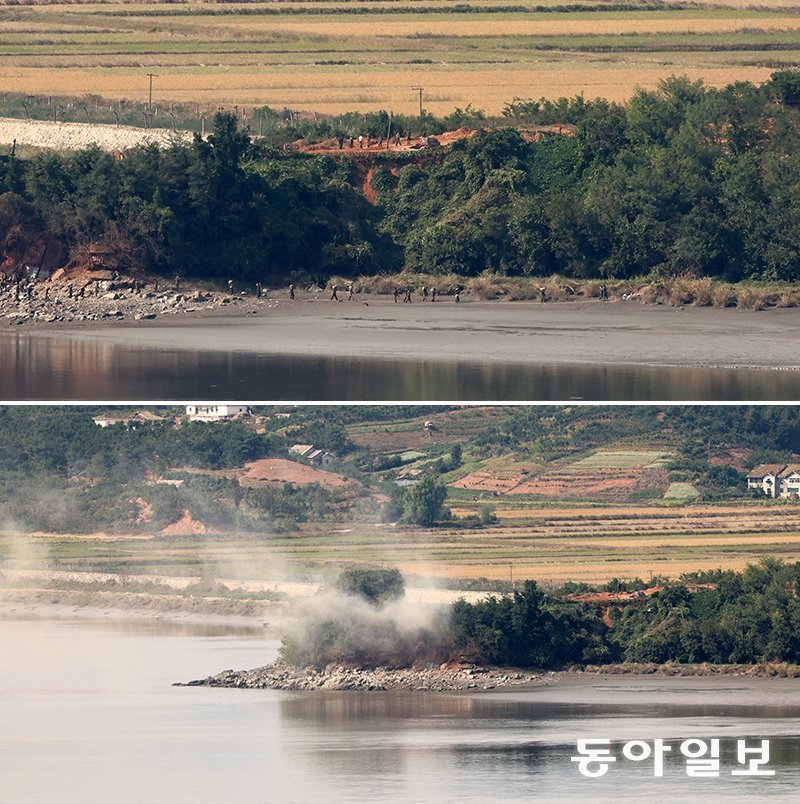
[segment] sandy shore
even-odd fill
[[[58,337],[123,347],[296,356],[375,358],[529,364],[632,364],[660,366],[799,369],[800,359],[795,347],[800,335],[800,311],[794,309],[748,310],[643,305],[637,302],[609,302],[587,301],[555,303],[465,301],[457,305],[450,299],[437,303],[394,304],[390,298],[371,296],[353,302],[331,303],[325,298],[271,301],[245,317],[221,311],[166,320],[53,324],[30,330],[37,337]]]

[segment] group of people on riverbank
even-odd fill
[[[396,286],[393,289],[393,295],[394,303],[398,303],[401,295],[403,303],[413,303],[414,288],[410,287],[400,288]],[[421,302],[431,301],[433,304],[441,294],[436,287],[423,286],[421,290]],[[331,292],[330,301],[343,301],[339,296],[339,287],[336,283],[331,286]],[[353,282],[347,284],[347,301],[354,301],[356,292]],[[454,295],[454,302],[460,302],[460,295],[463,289],[456,287]],[[289,296],[292,301],[296,298],[294,285],[289,285]]]

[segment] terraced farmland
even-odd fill
[[[668,474],[664,467],[671,456],[668,452],[647,450],[624,450],[606,451],[600,450],[582,459],[539,471],[538,467],[517,465],[496,467],[485,466],[451,483],[453,488],[504,495],[521,495],[562,500],[571,499],[624,500],[634,497],[661,497],[669,486]]]
[[[0,74],[5,86],[36,95],[95,93],[114,102],[120,98],[141,102],[148,98],[148,73],[155,73],[154,102],[192,101],[205,106],[221,104],[284,106],[328,112],[385,108],[409,114],[417,109],[418,97],[412,86],[424,86],[424,106],[436,114],[471,105],[498,114],[511,99],[584,95],[624,100],[639,86],[652,87],[671,74],[685,74],[719,86],[737,80],[763,81],[773,69],[800,62],[800,9],[784,0],[684,3],[628,0],[625,11],[616,11],[614,2],[539,0],[473,0],[464,4],[437,0],[315,0],[245,3],[72,3],[0,5]]]

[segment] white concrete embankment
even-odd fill
[[[24,120],[9,118],[0,118],[0,145],[10,145],[16,140],[17,144],[62,150],[76,150],[95,144],[104,150],[119,151],[150,143],[161,145],[167,145],[175,141],[189,141],[193,135],[189,132],[160,129],[148,129],[102,124]]]

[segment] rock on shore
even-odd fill
[[[523,671],[478,667],[446,666],[428,669],[391,669],[387,668],[363,669],[334,665],[319,669],[311,667],[297,668],[279,664],[272,664],[251,670],[241,671],[228,670],[204,679],[191,681],[177,686],[203,686],[290,690],[294,691],[327,690],[379,691],[400,690],[442,692],[448,691],[486,690],[527,685],[545,686],[554,683],[558,677],[553,673],[534,673]]]
[[[11,283],[0,286],[0,324],[44,323],[105,320],[146,320],[164,316],[178,315],[222,308],[239,308],[240,312],[255,313],[263,306],[274,306],[277,300],[209,291],[190,290],[179,293],[174,291],[137,293],[128,288],[108,289],[109,282],[96,295],[91,288],[79,297],[69,293],[66,284],[53,284],[46,294],[47,284],[39,283],[29,297],[25,292],[17,300]]]

